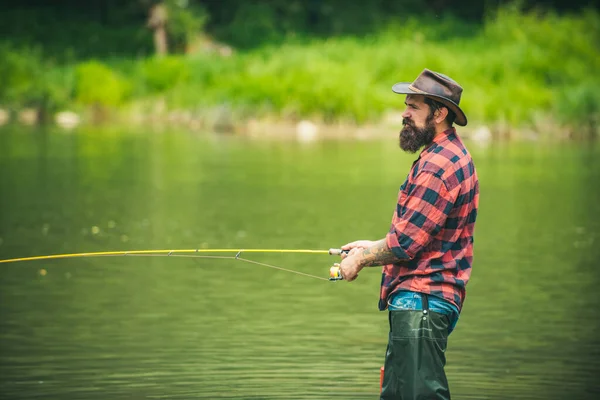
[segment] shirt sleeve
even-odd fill
[[[450,193],[442,179],[434,173],[422,170],[415,178],[413,182],[407,185],[405,195],[400,195],[390,230],[386,237],[387,245],[398,259],[411,260],[422,250],[443,227],[456,199],[456,193]]]

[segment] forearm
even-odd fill
[[[371,246],[362,250],[362,251],[357,254],[359,264],[361,267],[380,266],[389,264],[400,261],[393,253],[391,249],[388,246],[385,238],[375,242],[372,246]]]

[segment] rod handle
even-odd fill
[[[333,248],[330,248],[329,251],[329,255],[341,255],[342,253],[347,254],[349,253],[349,250],[345,250]]]

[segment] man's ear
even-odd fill
[[[441,107],[437,109],[434,114],[434,121],[438,124],[442,123],[446,118],[448,114],[448,109],[445,107]]]

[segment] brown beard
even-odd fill
[[[429,115],[426,120],[424,128],[417,128],[411,120],[403,119],[403,127],[399,135],[399,145],[401,149],[407,152],[414,153],[424,146],[431,144],[435,135],[435,125],[433,121],[433,115]]]

